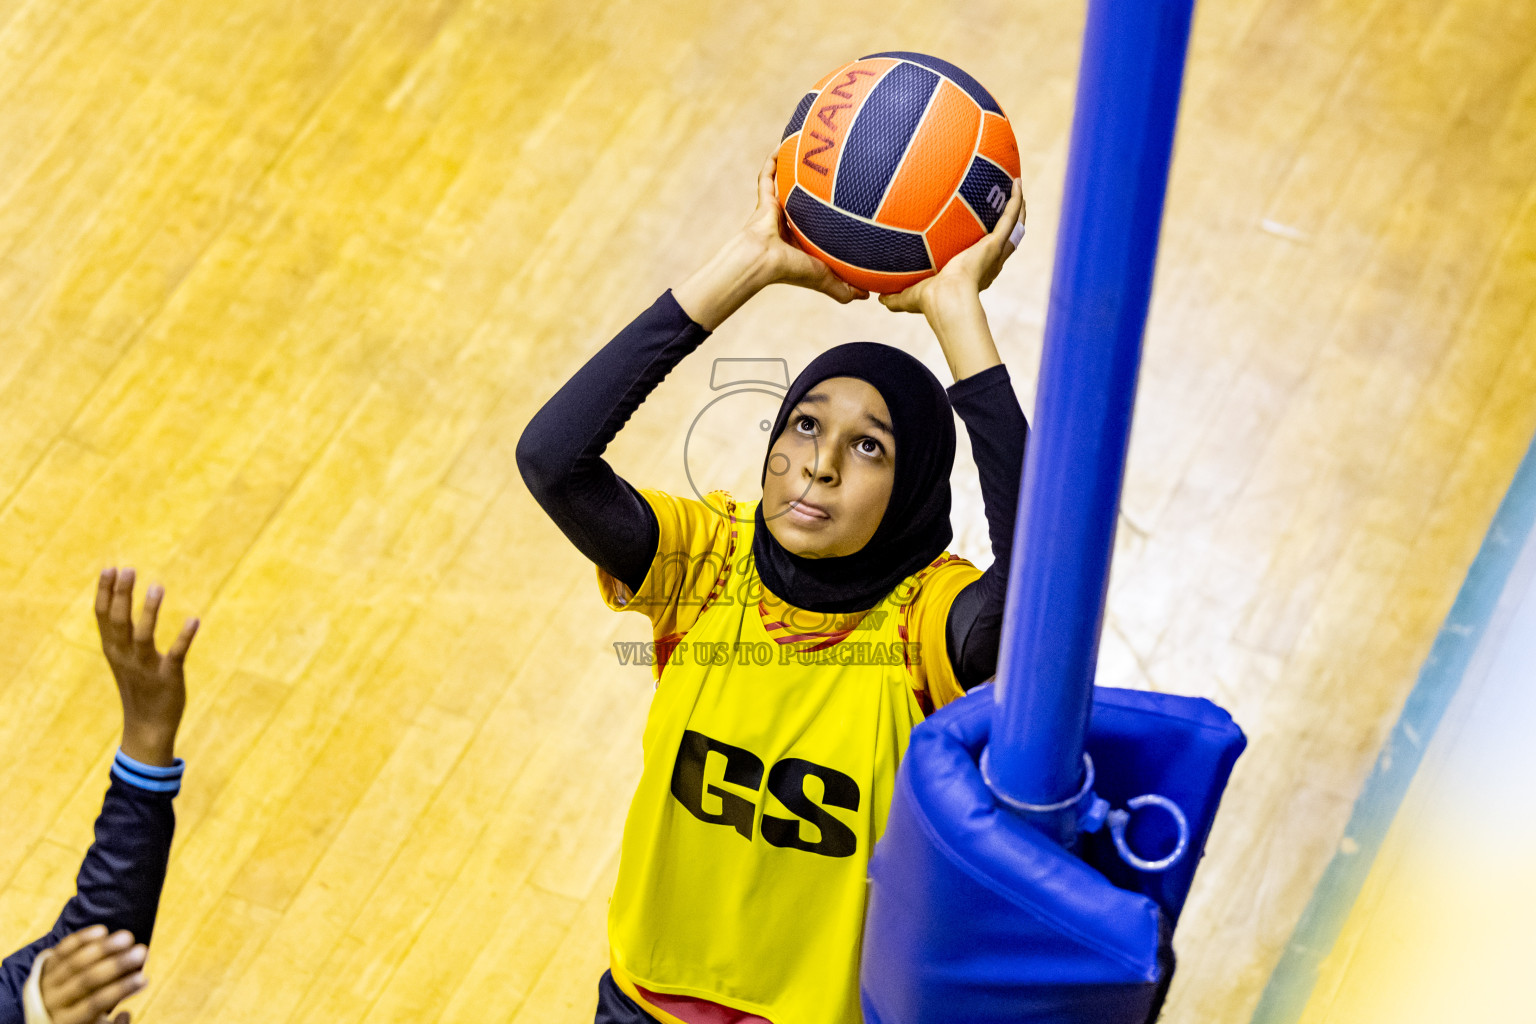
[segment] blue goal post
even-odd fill
[[[1051,805],[1078,792],[1123,474],[1193,9],[1193,0],[1092,0],[1089,5],[1031,441],[1018,510],[996,689],[999,708],[989,749],[989,783],[999,796],[1016,804]]]

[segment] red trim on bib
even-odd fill
[[[655,993],[636,984],[636,989],[646,1003],[687,1024],[773,1024],[766,1018],[705,1000],[692,997]]]
[[[725,590],[733,569],[732,559],[737,548],[738,532],[738,519],[736,513],[736,502],[732,499],[726,499],[726,512],[731,524],[728,541],[719,572],[698,612],[700,616]]]

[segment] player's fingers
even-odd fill
[[[131,638],[132,624],[131,611],[132,595],[135,577],[135,571],[130,567],[119,570],[114,584],[108,616],[109,627],[113,640],[124,644]]]
[[[1009,198],[1003,210],[983,241],[987,245],[999,253],[1003,245],[1008,239],[1018,221],[1023,207],[1022,186],[1019,179],[1014,179]]]
[[[979,282],[986,279],[999,266],[1003,251],[1008,242],[1008,232],[1012,229],[1005,211],[990,231],[946,266],[954,265],[958,274],[962,269],[970,272]]]
[[[48,965],[69,957],[86,944],[92,942],[98,942],[106,937],[108,933],[106,926],[97,924],[66,935],[54,948],[54,953]]]
[[[98,585],[95,599],[94,610],[99,622],[103,622],[106,618],[110,609],[112,594],[118,572],[114,566],[103,569],[98,579]]]
[[[67,1003],[86,1002],[95,1014],[103,1013],[113,1008],[123,997],[118,997],[108,1002],[97,1002],[96,997],[104,990],[108,990],[123,979],[139,971],[147,956],[147,948],[142,945],[134,945],[99,961],[77,977],[73,998],[66,999]]]
[[[108,935],[104,926],[94,937],[77,944],[65,955],[56,954],[49,964],[58,966],[53,978],[55,989],[61,989],[78,977],[103,958],[132,944],[132,936],[124,930]]]
[[[840,282],[847,297],[846,301],[854,301],[865,300],[869,298],[870,294],[866,289],[844,282]]]
[[[1021,179],[1014,179],[1011,196],[996,229],[1004,239],[1009,239],[1016,225],[1022,223],[1025,209]]]
[[[775,180],[776,158],[770,155],[760,168],[757,181],[756,214],[762,217],[766,211],[771,211],[777,228],[782,238],[784,232],[784,226],[782,222],[782,214],[777,199]]]
[[[1010,221],[1017,218],[1022,209],[1024,200],[1023,196],[1022,179],[1014,177],[1011,184],[1009,198],[1005,206],[1004,216],[1010,217]]]
[[[775,154],[770,154],[760,169],[757,180],[759,204],[763,205],[776,204],[775,180],[777,159]]]
[[[124,954],[133,947],[133,936],[123,929],[102,938],[86,942],[70,954],[59,966],[52,988],[55,1001],[61,1004],[70,1005],[83,999],[97,986],[92,983],[92,972],[108,964],[108,973],[117,974],[110,971],[110,966],[115,958]]]
[[[101,942],[107,935],[106,926],[94,925],[65,936],[52,950],[52,954],[42,965],[41,982],[43,990],[51,995],[72,978],[78,969],[85,965],[75,965],[72,959],[87,945]]]
[[[841,303],[846,303],[855,299],[866,297],[868,293],[851,285],[836,275],[823,260],[795,246],[796,251],[782,280],[821,292]]]
[[[136,971],[116,979],[96,990],[85,1000],[82,1007],[86,1015],[85,1019],[93,1021],[113,1010],[123,1000],[145,988],[148,983],[147,976],[141,971]]]
[[[1017,250],[1022,239],[1027,209],[1027,205],[1021,198],[1017,215],[1013,222],[1003,250],[1005,259]]]
[[[142,653],[152,654],[154,650],[154,637],[159,611],[164,595],[163,585],[155,584],[146,589],[145,596],[140,618],[134,629],[133,635],[135,644]]]
[[[188,617],[176,639],[167,653],[167,657],[178,665],[182,664],[200,625],[200,619]]]
[[[991,257],[980,280],[983,289],[989,286],[998,275],[1009,257],[1017,250],[1017,238],[1023,237],[1019,227],[1023,222],[1024,206],[1021,180],[1014,179],[1013,190],[1002,214],[985,241]]]
[[[999,274],[1010,256],[1015,252],[1017,247],[1011,239],[1005,239],[1000,249],[982,277],[983,286],[990,284]]]
[[[818,288],[835,299],[840,303],[845,304],[852,301],[869,298],[869,293],[863,289],[852,285],[833,274],[831,270],[823,265],[823,271],[818,282]]]
[[[1007,204],[985,240],[996,252],[1000,252],[1008,242],[1022,210],[1022,191],[1019,181],[1016,179]]]

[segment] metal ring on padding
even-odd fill
[[[1073,806],[1091,794],[1095,780],[1095,771],[1091,756],[1085,750],[1083,754],[1084,768],[1084,781],[1078,792],[1067,799],[1046,805],[1035,805],[1020,801],[1003,792],[994,784],[989,771],[989,760],[990,746],[982,751],[979,763],[980,772],[984,783],[997,799],[1012,809],[1026,813],[1037,814],[1052,813],[1065,810]]]
[[[1108,823],[1114,845],[1124,861],[1132,867],[1145,872],[1160,872],[1168,869],[1182,859],[1189,846],[1190,831],[1187,819],[1181,808],[1174,801],[1157,794],[1145,794],[1131,799],[1127,803],[1127,810],[1114,810],[1108,816]],[[1163,858],[1153,861],[1144,860],[1132,852],[1125,839],[1125,830],[1130,818],[1130,812],[1145,806],[1157,806],[1174,817],[1178,832],[1178,839],[1173,851]]]

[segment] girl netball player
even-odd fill
[[[714,491],[702,501],[631,487],[600,456],[630,415],[675,365],[766,284],[787,283],[816,289],[841,302],[869,297],[786,240],[769,158],[758,177],[758,206],[749,224],[699,270],[662,297],[584,365],[535,416],[517,446],[518,465],[533,494],[570,540],[596,564],[601,594],[610,608],[643,611],[654,625],[658,685],[643,737],[645,766],[627,818],[609,924],[611,970],[600,979],[597,1022],[858,1024],[858,958],[869,857],[885,825],[897,767],[911,730],[926,713],[994,673],[1027,426],[978,300],[1013,249],[1007,240],[1022,211],[1019,182],[995,230],[929,280],[881,300],[889,309],[923,313],[937,335],[956,381],[947,391],[919,361],[892,347],[865,342],[837,346],[815,358],[792,384],[773,425],[758,501]],[[947,551],[955,410],[967,424],[978,468],[995,561],[985,573]]]

